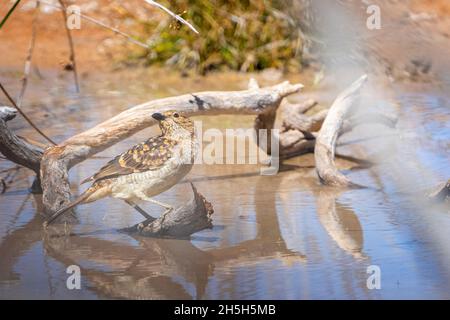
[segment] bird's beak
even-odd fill
[[[155,120],[160,121],[164,120],[166,118],[163,114],[159,113],[155,113],[153,114],[152,115],[152,116]]]

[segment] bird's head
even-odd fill
[[[152,114],[152,117],[159,122],[159,125],[164,135],[165,134],[169,134],[178,132],[183,129],[188,131],[191,135],[194,131],[194,126],[193,121],[186,116],[179,112],[174,110],[170,110],[165,112]]]

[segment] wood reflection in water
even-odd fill
[[[318,217],[322,225],[329,235],[341,249],[357,258],[363,258],[362,252],[363,246],[363,234],[362,227],[357,216],[351,208],[341,206],[336,200],[342,191],[331,188],[325,187],[316,192],[316,205]]]
[[[87,277],[92,289],[100,295],[118,298],[139,298],[146,299],[203,298],[209,278],[217,267],[233,267],[241,265],[249,266],[265,259],[305,261],[305,256],[287,248],[280,231],[275,203],[275,193],[262,192],[266,177],[259,177],[254,195],[256,214],[257,235],[254,239],[245,241],[233,246],[203,251],[194,246],[190,241],[182,240],[157,239],[136,237],[140,246],[128,245],[89,236],[45,237],[44,246],[50,256],[66,265],[73,264],[80,265],[83,275]],[[180,284],[184,281],[193,284],[197,290],[194,297]],[[234,272],[230,277],[235,277]]]

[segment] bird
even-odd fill
[[[91,186],[76,199],[56,212],[44,224],[45,228],[60,216],[79,204],[90,203],[106,197],[122,199],[147,219],[155,219],[136,204],[139,200],[147,201],[158,205],[164,208],[163,219],[174,208],[151,198],[171,188],[189,173],[192,168],[198,150],[193,121],[185,115],[173,110],[161,113],[157,112],[151,115],[159,124],[161,134],[150,138],[143,142],[135,145],[125,152],[115,157],[94,174],[80,183],[92,182]]]

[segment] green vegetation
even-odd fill
[[[150,48],[144,52],[133,52],[128,56],[129,60],[144,61],[149,64],[157,63],[168,65],[180,70],[193,69],[201,73],[205,73],[211,70],[222,69],[229,69],[245,71],[253,71],[268,68],[276,68],[293,71],[301,68],[301,57],[303,44],[302,33],[296,21],[286,13],[289,9],[285,1],[267,0],[238,0],[234,1],[220,0],[178,0],[164,3],[160,2],[193,24],[201,32],[198,36],[185,26],[170,18],[162,21],[137,21],[143,26],[140,40],[149,43]]]

